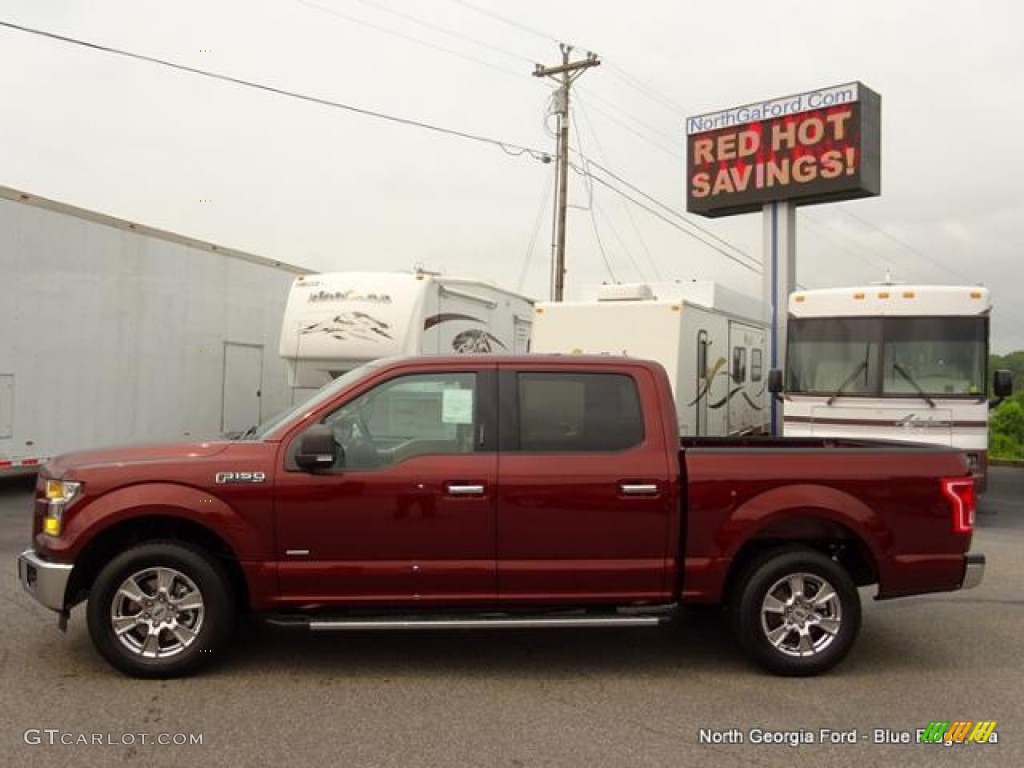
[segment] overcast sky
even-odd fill
[[[309,96],[502,142],[506,148],[227,82],[0,27],[0,184],[88,209],[319,270],[428,269],[487,279],[538,298],[549,296],[553,167],[520,148],[555,152],[548,109],[552,83],[532,76],[534,65],[560,62],[559,40],[575,45],[574,59],[594,50],[603,63],[582,75],[573,90],[573,147],[643,193],[615,184],[655,213],[574,172],[571,182],[566,291],[572,299],[588,282],[714,279],[753,295],[761,292],[762,228],[761,213],[714,220],[672,214],[685,208],[685,117],[859,80],[882,99],[882,196],[798,210],[797,280],[807,288],[880,281],[888,268],[902,282],[985,283],[994,296],[993,352],[1024,348],[1024,202],[1021,147],[1024,5],[1006,0],[967,3],[877,0],[825,5],[820,2],[541,0],[102,0],[0,0],[0,20]],[[709,231],[732,247],[709,246]]]

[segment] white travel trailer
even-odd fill
[[[789,436],[880,438],[947,445],[965,450],[980,490],[984,488],[987,464],[989,402],[986,393],[991,297],[987,288],[976,286],[885,284],[799,291],[790,295],[785,378],[784,431]]]
[[[216,437],[220,432],[239,432],[288,407],[291,402],[284,363],[276,355],[280,318],[290,283],[302,268],[89,211],[0,186],[0,475],[33,472],[49,458],[64,452],[119,443]]]
[[[301,388],[319,387],[339,375],[370,360],[401,354],[444,354],[477,352],[526,353],[529,347],[533,300],[483,282],[418,271],[414,273],[342,272],[300,276],[294,280],[283,317],[279,352],[288,364],[290,386]]]
[[[767,432],[769,419],[767,408],[766,326],[759,302],[712,282],[669,283],[602,285],[591,298],[583,301],[538,303],[535,312],[531,351],[542,353],[611,354],[656,360],[666,368],[676,399],[679,431],[682,436],[721,436]]]

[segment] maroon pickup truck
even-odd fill
[[[727,605],[741,645],[761,666],[777,674],[808,675],[825,671],[847,656],[861,621],[858,586],[876,584],[878,598],[967,588],[981,581],[985,557],[970,553],[975,493],[964,457],[954,450],[917,445],[830,439],[680,439],[667,374],[655,363],[613,357],[405,357],[373,363],[342,376],[295,409],[232,440],[80,452],[56,458],[38,476],[32,548],[19,557],[19,577],[30,594],[66,621],[72,607],[87,599],[88,630],[99,652],[115,667],[134,676],[163,677],[187,673],[225,647],[236,615],[256,612],[275,622],[318,630],[641,626],[669,622],[684,604]]]

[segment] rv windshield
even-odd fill
[[[985,392],[988,326],[986,317],[871,317],[791,318],[788,330],[787,392],[825,394],[829,396],[918,397],[982,397]]]
[[[246,432],[246,436],[252,439],[260,439],[278,427],[290,421],[303,413],[314,409],[321,403],[329,399],[342,389],[367,376],[382,364],[382,361],[375,360],[351,370],[323,386],[309,397],[303,400],[289,409],[273,417],[254,429]]]

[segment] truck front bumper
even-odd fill
[[[41,559],[35,551],[30,549],[23,552],[18,558],[18,566],[19,578],[24,589],[45,607],[58,612],[64,612],[66,608],[65,601],[66,590],[73,566],[69,564],[54,563]]]
[[[986,563],[984,554],[970,553],[965,554],[965,571],[961,589],[970,589],[976,587],[982,582]]]

